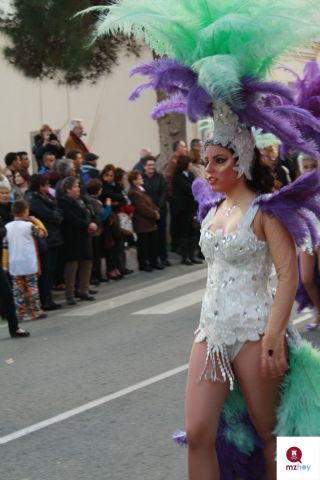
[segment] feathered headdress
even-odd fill
[[[119,0],[110,6],[93,7],[85,11],[97,11],[101,14],[96,27],[95,37],[120,31],[128,36],[133,35],[144,40],[162,58],[144,64],[133,69],[132,74],[138,73],[149,77],[149,81],[135,90],[130,98],[137,98],[145,88],[152,88],[163,91],[170,96],[155,107],[152,113],[153,118],[158,118],[170,112],[185,113],[191,121],[212,115],[224,104],[236,115],[235,119],[240,128],[256,126],[266,133],[273,133],[283,142],[300,151],[319,156],[314,141],[304,138],[298,126],[307,124],[320,134],[320,122],[310,113],[296,106],[290,89],[280,83],[263,81],[268,71],[281,54],[292,51],[297,47],[320,38],[320,12],[318,0],[287,0],[283,2],[276,0],[181,0],[174,2],[170,0]],[[241,169],[250,178],[249,150],[243,155],[236,149]],[[220,120],[216,114],[215,125]]]

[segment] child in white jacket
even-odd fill
[[[37,220],[29,216],[29,205],[23,200],[18,200],[13,204],[12,211],[15,220],[6,224],[6,236],[4,240],[4,249],[7,245],[8,251],[8,270],[12,279],[13,285],[13,294],[15,303],[16,313],[19,321],[26,319],[26,313],[27,309],[26,300],[27,298],[33,320],[47,317],[41,309],[38,287],[38,282],[39,266],[36,241],[36,237],[40,238],[46,235],[46,230],[38,227],[33,223]]]

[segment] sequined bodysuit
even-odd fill
[[[272,305],[272,295],[268,284],[272,265],[271,257],[267,243],[257,239],[251,227],[259,206],[251,206],[242,220],[236,231],[226,235],[220,230],[212,232],[209,228],[217,207],[212,208],[203,221],[201,229],[200,246],[208,265],[208,273],[206,289],[203,300],[199,326],[196,332],[195,342],[200,342],[206,339],[207,345],[207,362],[211,361],[210,377],[213,381],[220,380],[224,381],[229,380],[231,390],[233,386],[233,374],[228,353],[228,346],[234,345],[238,342],[257,341],[264,330]],[[217,364],[223,378],[219,378],[216,372]]]

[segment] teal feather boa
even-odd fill
[[[289,370],[283,381],[280,404],[277,410],[277,426],[274,433],[278,436],[320,436],[320,352],[309,343],[304,340],[299,346],[289,342]],[[227,426],[224,432],[225,439],[232,443],[244,454],[249,455],[255,450],[255,439],[252,431],[243,420],[246,410],[245,402],[237,385],[233,391],[229,393],[223,409],[222,415]]]

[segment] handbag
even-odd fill
[[[120,227],[121,232],[123,235],[130,236],[133,234],[133,225],[132,221],[130,217],[127,213],[121,212],[117,214],[119,215],[118,216]]]

